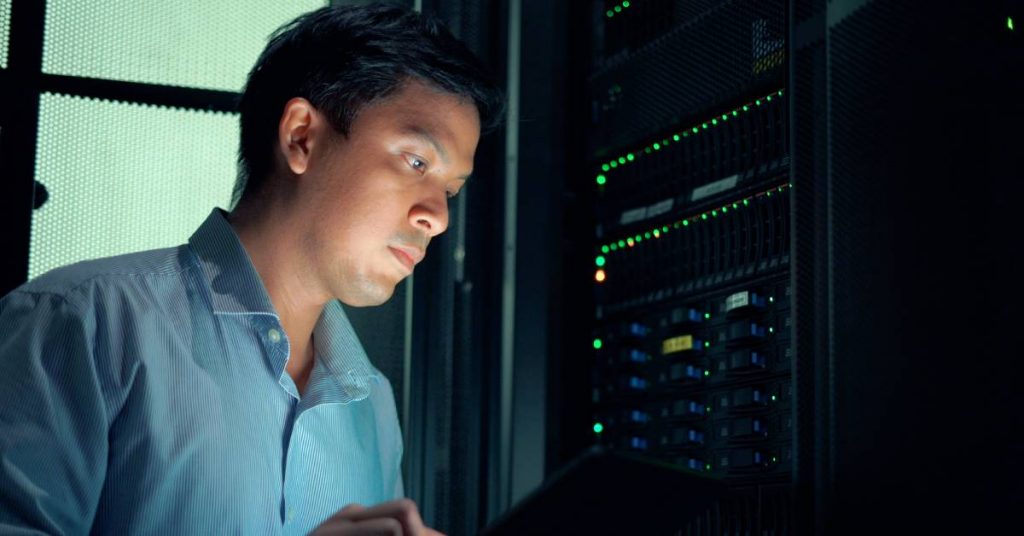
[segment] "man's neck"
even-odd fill
[[[251,260],[265,287],[290,343],[290,353],[286,369],[302,394],[313,366],[313,331],[327,301],[325,293],[316,292],[317,285],[310,284],[301,247],[302,241],[293,231],[302,227],[290,224],[287,217],[276,213],[268,206],[257,218],[250,212],[237,210],[229,215],[229,220]]]

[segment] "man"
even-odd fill
[[[399,8],[322,8],[286,25],[272,38],[249,77],[241,103],[240,175],[233,212],[214,211],[184,246],[76,264],[53,271],[20,287],[0,301],[0,533],[249,534],[428,534],[412,501],[404,500],[399,464],[402,446],[390,383],[369,363],[337,300],[356,306],[381,305],[424,256],[429,241],[448,225],[447,199],[457,194],[470,174],[480,132],[497,118],[501,99],[472,54],[437,23]]]

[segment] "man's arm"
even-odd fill
[[[86,534],[90,531],[106,473],[108,414],[93,354],[94,325],[59,295],[16,291],[0,300],[0,533]]]

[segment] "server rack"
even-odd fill
[[[595,217],[591,255],[593,300],[590,411],[593,441],[663,460],[729,481],[738,494],[679,528],[685,534],[785,534],[792,522],[794,407],[790,251],[790,157],[787,76],[787,7],[784,2],[738,0],[721,2],[595,2],[588,95],[591,105],[586,146]]]
[[[575,55],[587,58],[586,107],[578,121],[582,147],[567,219],[584,238],[572,242],[563,283],[571,310],[565,317],[563,362],[556,368],[563,382],[559,460],[595,442],[637,452],[726,480],[738,492],[695,520],[680,520],[678,534],[982,533],[1012,520],[1024,497],[1019,483],[1021,438],[1018,343],[1010,325],[1019,322],[1021,237],[1012,206],[1023,185],[1020,161],[1023,77],[1020,2],[949,3],[821,0],[681,2],[589,1],[591,34]]]

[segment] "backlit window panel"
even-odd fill
[[[107,0],[100,2],[73,0],[47,0],[43,68],[45,73],[230,91],[241,91],[247,75],[274,30],[300,14],[326,5],[325,0],[251,0],[243,2],[220,0]]]
[[[29,266],[30,279],[56,267],[78,261],[155,248],[168,247],[184,243],[215,206],[228,207],[235,176],[238,133],[238,115],[114,102],[46,93],[41,96],[36,178],[48,190],[49,200],[33,214]]]

